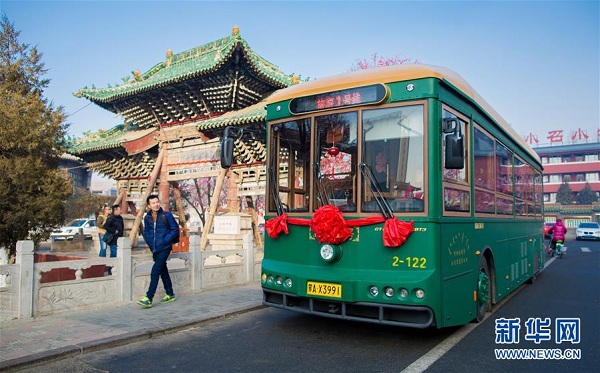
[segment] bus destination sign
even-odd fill
[[[289,107],[292,114],[299,114],[324,110],[328,110],[351,106],[377,104],[383,101],[387,95],[387,88],[382,84],[374,84],[366,86],[341,90],[295,98],[290,101]]]

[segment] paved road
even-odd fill
[[[82,355],[45,366],[42,371],[111,372],[282,372],[397,372],[421,356],[451,334],[456,329],[439,331],[392,328],[375,325],[322,318],[269,308],[246,313],[218,322],[166,336],[107,350]],[[39,366],[25,372],[40,372]]]
[[[430,367],[426,372],[463,373],[467,367],[469,371],[486,372],[597,372],[600,362],[600,243],[587,241],[568,241],[567,245],[569,249],[563,259],[555,259],[543,272],[534,285],[526,285],[518,293],[458,344]],[[582,360],[496,360],[494,350],[499,348],[544,349],[581,349]],[[502,318],[521,318],[520,343],[501,345],[495,343],[495,320]],[[581,341],[578,345],[567,342],[559,344],[555,343],[555,318],[571,318],[579,318],[581,322]],[[527,329],[525,323],[528,318],[550,318],[552,323],[551,328],[551,341],[540,341],[540,345],[524,339]]]

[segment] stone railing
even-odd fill
[[[34,247],[32,241],[18,241],[16,265],[0,265],[0,278],[4,278],[0,285],[0,321],[46,315],[75,310],[107,308],[125,302],[130,302],[144,295],[148,287],[153,262],[151,253],[132,254],[131,242],[128,237],[118,239],[118,253],[116,258],[102,258],[98,257],[73,260],[34,263]],[[200,251],[200,236],[191,236],[189,252],[171,253],[167,264],[177,295],[195,292],[203,289],[242,284],[259,280],[261,254],[255,251],[251,236],[244,240],[243,248],[234,250]],[[41,282],[42,274],[59,269],[75,270],[75,279],[63,281]],[[84,278],[84,270],[100,265],[111,267],[111,274],[100,277]],[[160,281],[155,299],[163,298],[164,290]]]

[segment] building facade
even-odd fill
[[[545,206],[545,213],[548,221],[553,221],[558,217],[564,217],[568,226],[574,228],[582,221],[598,221],[600,214],[600,204],[596,203],[586,206],[574,204],[560,206],[557,202],[556,198],[558,190],[565,181],[573,192],[572,202],[577,201],[577,194],[583,190],[587,183],[600,201],[600,142],[578,143],[557,145],[533,148],[540,157],[544,167],[543,178],[544,185],[543,190],[543,195]]]
[[[59,169],[64,172],[67,177],[72,181],[73,189],[72,194],[85,192],[90,190],[91,184],[92,173],[84,162],[79,158],[70,154],[64,153],[59,160]]]

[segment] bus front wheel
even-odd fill
[[[491,289],[490,272],[488,264],[485,257],[481,256],[478,267],[476,289],[476,302],[477,312],[476,321],[481,322],[485,317],[486,313],[491,307]]]

